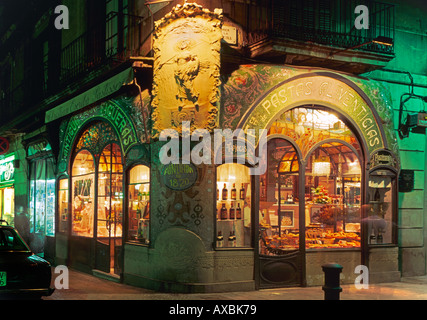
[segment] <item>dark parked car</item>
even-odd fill
[[[38,256],[32,253],[29,247],[22,239],[14,228],[10,226],[4,221],[0,219],[0,299],[21,298],[21,297],[30,298],[39,298],[42,296],[48,296],[52,294],[54,289],[50,288],[51,280],[51,264]]]

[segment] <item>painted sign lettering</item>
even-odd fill
[[[254,107],[250,115],[242,120],[238,126],[245,130],[250,129],[267,128],[271,120],[285,111],[308,103],[321,105],[335,109],[341,113],[353,122],[365,139],[370,154],[377,149],[384,147],[381,130],[371,109],[359,94],[355,90],[345,83],[336,79],[324,76],[311,76],[311,77],[295,79],[286,83],[272,91]]]
[[[193,186],[196,181],[198,176],[197,174],[197,170],[195,166],[191,164],[169,164],[165,166],[161,172],[162,179],[164,184],[169,188],[173,190],[183,191]]]
[[[130,117],[120,105],[120,103],[114,100],[110,100],[85,112],[85,113],[74,116],[70,119],[68,124],[61,144],[61,148],[58,168],[60,172],[64,172],[67,167],[67,160],[71,150],[77,133],[89,122],[95,119],[99,119],[99,118],[107,120],[115,130],[119,138],[123,154],[125,154],[138,142],[136,131]]]

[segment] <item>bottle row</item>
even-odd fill
[[[236,247],[237,245],[235,232],[234,231],[230,231],[230,236],[229,234],[228,241],[226,247]],[[222,231],[218,231],[218,233],[216,241],[216,247],[218,248],[225,247],[224,244],[224,238],[222,234]]]
[[[231,198],[228,197],[229,193],[225,182],[224,185],[224,186],[221,192],[221,196],[221,200],[227,200],[229,199],[233,200],[237,200],[237,192],[236,185],[234,182],[231,190],[230,197]],[[245,198],[245,189],[242,183],[239,193],[239,196],[240,200],[244,200]],[[219,200],[220,198],[220,193],[218,188],[217,190],[217,200]]]
[[[234,203],[231,203],[229,210],[223,202],[221,208],[218,209],[218,218],[221,220],[226,220],[228,219],[233,220],[238,219],[238,220],[242,219],[242,210],[240,206],[240,203],[237,203],[237,207],[234,207]]]

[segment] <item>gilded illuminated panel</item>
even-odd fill
[[[220,72],[220,53],[222,34],[221,30],[222,18],[221,10],[211,12],[194,3],[175,6],[172,11],[156,23],[153,48],[155,61],[154,65],[153,104],[153,133],[156,137],[164,129],[174,129],[181,133],[181,121],[189,121],[191,125],[191,131],[201,127],[212,131],[218,125]]]

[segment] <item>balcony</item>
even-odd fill
[[[80,87],[128,61],[131,56],[137,56],[141,54],[149,38],[150,30],[143,30],[143,19],[137,16],[113,12],[107,15],[105,23],[85,32],[63,48],[58,48],[58,42],[44,43],[44,47],[37,43],[29,42],[23,49],[28,58],[24,72],[23,80],[12,87],[0,88],[0,125],[12,126],[20,122],[26,122],[22,126],[35,125],[34,117],[39,114],[37,118],[44,119],[40,113],[48,104],[62,98],[67,94],[72,93]],[[44,52],[35,51],[40,49]]]
[[[245,51],[249,53],[251,58],[264,59],[276,62],[299,65],[317,66],[357,73],[365,72],[383,67],[394,57],[394,20],[395,10],[394,5],[382,2],[365,0],[266,0],[250,9],[248,22],[246,28],[247,47]],[[355,28],[355,20],[359,15],[354,12],[357,5],[365,5],[369,10],[369,29],[359,29]],[[389,44],[380,43],[375,39],[386,39]]]
[[[110,66],[119,64],[127,60],[132,56],[136,56],[140,55],[144,42],[143,33],[142,24],[144,18],[128,14],[120,14],[113,12],[107,16],[105,25],[89,30],[73,41],[62,50],[61,55],[61,67],[60,82],[64,85],[92,72]]]

